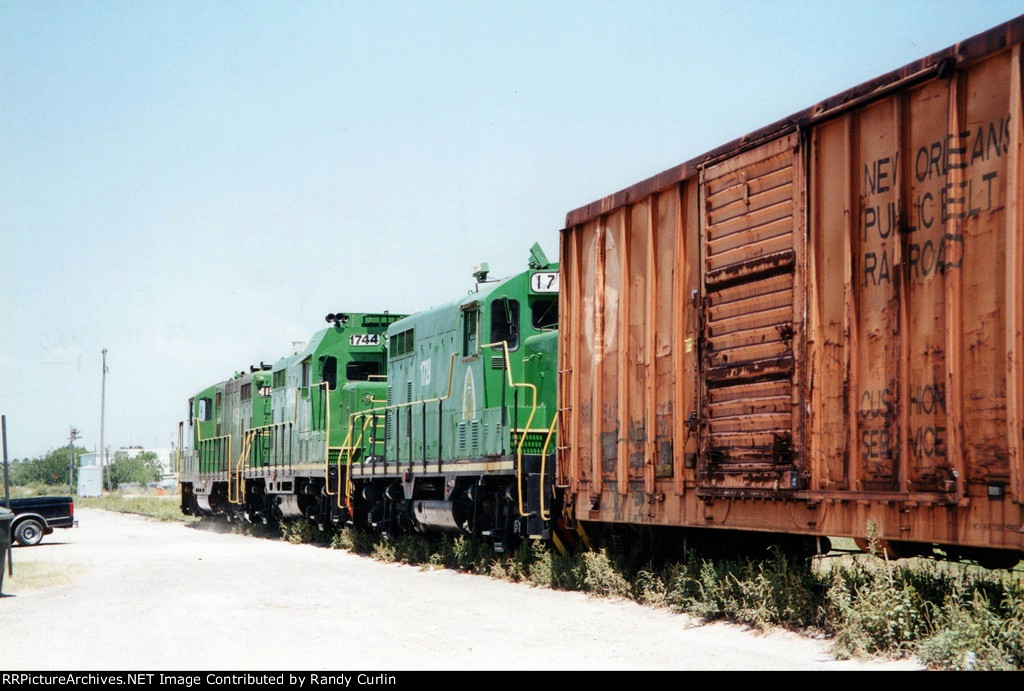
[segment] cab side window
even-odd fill
[[[532,301],[530,305],[531,313],[531,323],[534,329],[540,330],[557,328],[558,322],[558,301],[554,298],[539,298]]]
[[[382,366],[380,362],[372,361],[351,361],[346,366],[346,379],[349,381],[367,381],[373,375],[380,375],[382,370]]]
[[[470,357],[476,355],[477,347],[477,329],[478,309],[471,309],[463,311],[463,357]]]
[[[502,298],[491,303],[491,317],[490,343],[507,342],[509,351],[518,349],[520,329],[519,325],[520,305],[518,301]]]
[[[199,400],[197,412],[197,416],[201,422],[206,422],[212,420],[213,414],[213,409],[212,400],[208,397],[204,397]]]
[[[332,356],[321,357],[322,366],[321,377],[321,382],[327,382],[329,390],[335,390],[337,383],[337,358]]]

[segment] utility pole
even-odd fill
[[[4,507],[10,509],[9,469],[7,445],[6,420],[6,414],[0,417],[0,431],[2,431],[3,468],[4,472]]]
[[[69,485],[70,493],[73,497],[75,495],[73,483],[73,442],[80,438],[79,430],[71,426],[69,437]]]
[[[99,446],[101,455],[101,466],[103,466],[103,472],[106,477],[105,484],[109,487],[110,476],[105,452],[104,439],[105,394],[105,379],[108,369],[106,365],[106,359],[107,349],[102,349],[102,372],[101,395],[101,410],[100,433],[100,442]]]

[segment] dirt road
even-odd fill
[[[579,593],[558,592],[447,571],[381,563],[342,551],[220,533],[97,510],[79,509],[80,527],[48,536],[39,547],[14,549],[15,577],[6,579],[0,610],[0,669],[300,670],[701,669],[913,669],[913,662],[839,662],[828,656],[826,643],[783,632],[760,636],[733,625],[694,626],[688,618],[626,602],[595,599]]]

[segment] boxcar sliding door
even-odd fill
[[[784,137],[705,169],[701,176],[704,280],[702,359],[702,423],[699,486],[706,493],[730,496],[763,496],[766,492],[799,488],[798,462],[802,447],[799,377],[803,305],[801,284],[803,246],[800,207],[802,167],[796,134]]]

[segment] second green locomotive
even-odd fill
[[[359,313],[327,315],[332,326],[315,334],[306,348],[271,365],[262,365],[202,391],[189,401],[188,435],[192,445],[185,444],[185,423],[181,423],[179,448],[190,447],[182,455],[179,471],[184,513],[241,517],[256,522],[303,516],[338,523],[347,517],[331,511],[325,497],[331,490],[331,466],[341,455],[348,416],[356,410],[371,407],[384,396],[386,367],[385,336],[386,327],[404,315]]]

